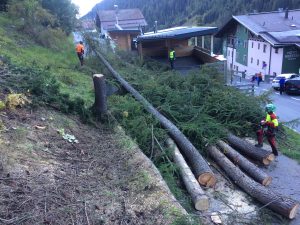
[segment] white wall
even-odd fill
[[[248,78],[249,78],[256,73],[262,72],[263,76],[266,74],[269,74],[270,54],[270,50],[272,55],[271,58],[270,75],[277,74],[275,75],[281,74],[282,68],[283,52],[283,48],[279,48],[277,53],[275,53],[275,49],[268,43],[263,41],[253,40],[248,40],[248,49],[247,66],[245,66],[236,62],[236,50],[231,48],[232,47],[227,47],[227,54],[228,52],[231,54],[226,56],[227,60],[227,68],[230,69],[230,66],[233,62],[233,69],[236,70],[237,65],[239,71],[247,71],[246,74]],[[267,65],[263,70],[263,60]],[[266,45],[265,52],[264,51],[264,45]],[[233,52],[233,60],[232,57],[232,50]],[[258,45],[261,47],[258,49]],[[253,42],[253,47],[251,46]],[[259,60],[259,62],[256,61]]]
[[[276,75],[281,74],[282,72],[283,56],[283,48],[279,48],[278,51],[278,53],[275,53],[275,49],[273,47],[272,49],[271,64],[271,68],[270,73],[272,76],[275,71]]]

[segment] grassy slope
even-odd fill
[[[0,36],[1,56],[9,59],[13,65],[20,67],[30,67],[34,65],[40,68],[49,68],[52,75],[56,77],[60,84],[61,92],[70,94],[71,98],[81,97],[89,104],[91,104],[93,99],[93,90],[91,74],[88,74],[87,70],[79,68],[79,63],[75,51],[75,47],[72,41],[72,37],[62,41],[62,48],[58,50],[53,50],[39,46],[34,43],[28,38],[25,36],[21,36],[15,29],[15,25],[11,24],[10,20],[7,16],[2,14],[0,17]]]

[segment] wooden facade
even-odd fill
[[[115,31],[109,31],[108,33],[111,38],[117,45],[120,49],[126,51],[130,51],[134,49],[135,49],[134,42],[133,44],[133,39],[136,38],[139,33],[139,31],[127,31],[125,30],[121,32]]]

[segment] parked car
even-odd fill
[[[288,94],[300,94],[300,78],[298,75],[298,77],[291,79],[289,79],[289,80],[285,82],[285,92]]]
[[[279,84],[279,80],[283,77],[287,80],[286,81],[290,79],[292,79],[298,77],[299,77],[299,75],[294,73],[289,73],[287,74],[281,74],[275,77],[272,82],[272,86],[275,90],[279,90],[280,86]]]

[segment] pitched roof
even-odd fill
[[[218,37],[222,37],[230,27],[234,24],[239,23],[248,29],[253,33],[258,36],[260,36],[273,45],[297,44],[298,42],[300,45],[300,9],[296,10],[289,10],[288,14],[288,18],[285,18],[285,12],[275,11],[277,12],[269,12],[250,14],[237,16],[233,16],[219,31],[215,36]]]
[[[199,36],[208,35],[212,35],[216,33],[217,31],[217,27],[173,27],[175,28],[171,28],[162,30],[158,30],[157,33],[151,32],[146,33],[142,35],[137,38],[138,41],[150,41],[154,40],[175,39],[181,39],[194,37]]]
[[[106,30],[115,29],[116,19],[117,17],[119,26],[123,29],[131,29],[136,28],[136,29],[140,26],[144,26],[148,25],[142,13],[139,9],[122,9],[117,11],[115,10],[100,10],[97,12],[97,16],[98,16],[101,23],[101,26]]]

